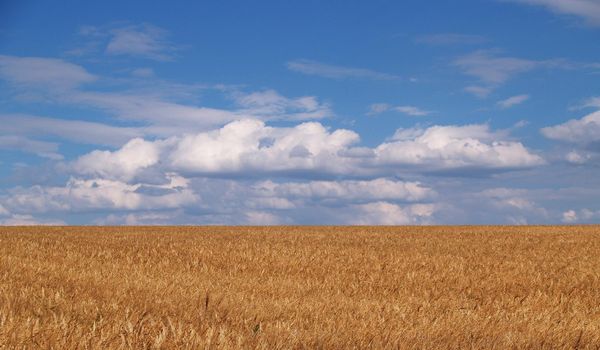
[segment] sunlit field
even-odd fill
[[[311,348],[339,349],[344,348],[598,348],[600,344],[600,226],[571,227],[488,227],[87,227],[60,227],[0,228],[0,348],[104,349],[109,348],[260,348],[264,349]]]

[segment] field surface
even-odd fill
[[[341,349],[346,348],[500,348],[600,348],[600,227],[489,227],[252,227],[52,227],[12,228],[0,227],[0,348],[106,349],[183,348]]]

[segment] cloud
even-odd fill
[[[417,107],[413,106],[398,106],[393,109],[397,111],[411,116],[425,116],[431,114],[431,112],[429,111],[423,110]]]
[[[73,88],[83,84],[95,81],[97,77],[87,72],[86,70],[79,66],[59,59],[34,57],[20,57],[0,55],[0,77],[20,87],[33,87],[42,86],[51,89],[57,89],[64,90]]]
[[[491,87],[475,86],[468,86],[464,88],[464,92],[465,91],[472,94],[476,96],[476,97],[483,98],[487,97],[492,91],[493,90]]]
[[[584,146],[588,146],[600,143],[600,110],[587,115],[580,119],[572,119],[564,123],[553,126],[542,128],[541,131],[544,136],[551,139],[580,145]]]
[[[173,53],[174,49],[165,39],[168,33],[163,29],[147,24],[141,25],[133,25],[110,30],[110,39],[106,47],[106,53],[110,55],[125,55],[141,57],[161,61],[165,61],[173,59]]]
[[[261,117],[265,120],[276,120],[280,119],[289,120],[302,120],[320,119],[334,115],[328,105],[320,103],[316,97],[312,96],[307,96],[296,98],[288,98],[281,95],[273,90],[265,90],[247,94],[243,93],[239,93],[234,94],[235,101],[243,108],[239,113]]]
[[[35,226],[42,225],[59,226],[66,225],[65,221],[59,220],[52,220],[37,219],[30,215],[21,215],[15,214],[8,218],[0,219],[0,225],[7,226]]]
[[[367,115],[371,116],[386,112],[387,111],[394,111],[398,112],[412,116],[424,116],[428,115],[432,113],[431,111],[424,110],[414,106],[405,105],[403,106],[392,106],[388,104],[382,103],[378,103],[376,104],[372,104],[369,108]]]
[[[64,159],[62,155],[58,153],[58,144],[52,142],[48,142],[32,140],[26,137],[10,135],[0,135],[0,149],[20,151],[37,155],[41,157],[56,160]]]
[[[539,66],[541,62],[511,57],[501,57],[497,56],[491,51],[479,50],[467,55],[460,57],[453,62],[454,65],[461,69],[464,73],[480,79],[482,82],[493,85],[504,83],[512,77],[517,74],[529,71]]]
[[[542,6],[556,13],[577,16],[585,19],[587,23],[594,25],[600,25],[600,2],[596,0],[509,0],[509,1],[532,5]]]
[[[113,152],[96,150],[80,157],[71,165],[77,173],[89,175],[96,175],[105,178],[114,179],[131,180],[138,172],[159,162],[161,142],[150,142],[137,138],[130,141],[118,150]]]
[[[562,221],[566,223],[572,223],[577,221],[578,220],[577,213],[573,210],[567,210],[569,211],[565,211],[562,216]]]
[[[432,223],[430,220],[435,211],[435,205],[429,204],[419,204],[402,207],[396,204],[383,201],[364,204],[355,205],[350,208],[352,214],[347,219],[350,224],[357,225],[396,225],[425,224]]]
[[[434,46],[466,45],[470,45],[481,44],[487,42],[487,40],[485,37],[478,35],[472,35],[453,33],[439,33],[437,34],[432,34],[420,36],[416,38],[416,42]]]
[[[505,109],[507,109],[514,106],[522,103],[526,101],[530,98],[530,96],[526,94],[520,94],[522,95],[518,95],[510,97],[504,100],[498,101],[497,104],[500,108]]]
[[[406,167],[415,166],[423,170],[436,171],[458,169],[469,169],[492,170],[526,168],[544,164],[544,160],[540,156],[530,153],[520,142],[502,140],[504,136],[490,131],[488,125],[468,125],[464,126],[433,126],[425,130],[413,129],[399,129],[390,142],[384,143],[375,148],[376,157],[379,164],[387,166],[402,166]]]
[[[141,128],[129,127],[119,127],[93,122],[61,119],[28,115],[12,114],[0,114],[0,134],[46,137],[51,136],[57,136],[63,139],[84,144],[90,144],[119,147],[133,138],[143,136],[145,131]]]
[[[399,129],[392,139],[374,148],[356,147],[361,137],[356,133],[346,129],[330,130],[316,122],[304,123],[291,127],[272,127],[259,120],[248,119],[230,123],[216,130],[152,141],[134,139],[117,151],[93,151],[74,161],[72,166],[78,173],[117,179],[129,180],[151,167],[198,176],[219,175],[230,175],[238,177],[253,177],[274,174],[297,177],[324,177],[336,175],[380,176],[420,172],[477,171],[493,172],[526,168],[544,164],[543,159],[527,150],[521,143],[506,140],[502,133],[490,131],[488,125],[446,126],[433,126],[426,129]]]
[[[339,66],[326,64],[314,61],[302,59],[304,60],[296,60],[288,62],[286,65],[289,70],[309,75],[312,75],[335,79],[360,79],[383,80],[397,80],[401,79],[399,76],[375,71],[369,69],[348,67]]]
[[[313,181],[301,183],[297,182],[276,183],[271,181],[266,181],[256,184],[253,188],[257,195],[265,197],[280,197],[288,200],[296,198],[302,199],[306,198],[322,200],[367,201],[380,200],[403,201],[420,201],[429,199],[435,196],[435,192],[431,189],[418,182],[408,182],[398,181],[382,178],[372,180],[364,181],[341,180],[343,181]]]
[[[369,106],[369,111],[368,109],[367,115],[372,116],[383,113],[389,110],[392,106],[388,104],[384,103],[377,103]]]
[[[193,191],[187,188],[187,182],[176,175],[170,174],[170,182],[162,185],[142,184],[130,184],[120,181],[96,178],[97,179],[85,179],[71,178],[64,187],[46,187],[37,185],[27,188],[16,188],[9,191],[9,196],[3,200],[3,205],[12,213],[25,214],[55,212],[81,212],[93,210],[134,210],[179,208],[197,201],[198,197]]]

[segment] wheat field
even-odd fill
[[[486,227],[34,227],[0,228],[0,349],[143,349],[166,348],[199,349],[242,348],[277,349],[406,348],[425,349],[454,348],[600,348],[600,226],[557,227]]]

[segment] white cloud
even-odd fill
[[[488,40],[484,37],[479,35],[473,35],[453,33],[440,33],[434,34],[420,36],[416,38],[417,43],[422,43],[434,46],[464,45],[469,45],[485,43]]]
[[[187,188],[187,183],[175,175],[171,175],[170,182],[162,185],[136,184],[129,184],[115,180],[99,179],[81,179],[73,178],[63,187],[46,187],[37,185],[27,188],[16,188],[9,191],[9,196],[3,200],[3,206],[13,213],[75,212],[101,209],[120,210],[164,209],[177,208],[196,202],[198,198],[194,192]]]
[[[51,220],[37,219],[30,215],[20,215],[16,214],[9,217],[10,218],[5,218],[0,220],[0,225],[9,226],[31,226],[44,225],[57,226],[66,225],[65,221],[59,220]]]
[[[12,150],[35,154],[41,157],[56,160],[64,159],[63,157],[58,151],[58,143],[33,140],[22,136],[4,135],[0,135],[0,149]]]
[[[572,223],[578,221],[577,213],[573,210],[567,210],[569,211],[565,211],[562,216],[562,221],[566,223]]]
[[[431,114],[431,112],[429,111],[423,110],[417,107],[411,106],[398,106],[393,109],[397,111],[411,116],[425,116]]]
[[[341,79],[349,78],[360,79],[385,80],[397,80],[401,77],[391,74],[383,73],[375,71],[369,69],[348,67],[339,66],[322,63],[310,60],[295,60],[287,63],[287,69],[309,75],[321,76],[326,78]]]
[[[328,105],[320,103],[316,97],[312,96],[307,96],[296,98],[288,98],[281,95],[273,90],[266,90],[247,94],[239,93],[235,94],[236,102],[244,108],[240,112],[244,114],[261,117],[266,120],[276,120],[280,119],[289,120],[301,120],[320,119],[334,115]]]
[[[394,111],[406,114],[412,116],[424,116],[428,115],[432,113],[431,111],[424,110],[418,107],[406,105],[402,106],[392,106],[388,104],[382,103],[378,103],[376,104],[372,104],[369,108],[367,115],[371,116],[386,112],[387,111]]]
[[[99,176],[103,178],[115,179],[130,180],[140,171],[157,163],[160,159],[161,142],[150,142],[137,138],[130,141],[118,150],[113,152],[96,150],[80,157],[73,163],[73,169],[78,173],[83,174]]]
[[[600,25],[600,1],[596,0],[510,0],[510,1],[533,5],[543,6],[554,12],[562,14],[578,16],[585,19],[589,23],[595,25]]]
[[[301,183],[297,182],[275,183],[271,181],[267,181],[259,183],[254,186],[254,191],[260,196],[291,198],[332,199],[350,201],[367,201],[380,200],[403,201],[420,201],[434,197],[435,193],[432,189],[423,186],[417,182],[411,182],[395,181],[383,178],[373,179],[375,180],[361,181],[354,181],[350,180],[336,181],[311,181]]]
[[[173,48],[167,43],[165,39],[167,35],[166,31],[155,26],[146,24],[135,26],[129,26],[121,28],[112,29],[110,32],[111,37],[106,47],[106,53],[112,55],[127,55],[143,57],[156,60],[163,61],[172,59]]]
[[[600,142],[600,110],[587,115],[580,119],[573,119],[561,124],[544,128],[540,130],[544,136],[551,139],[582,145],[587,145]]]
[[[379,201],[371,203],[355,205],[350,208],[350,215],[347,219],[350,224],[357,225],[397,225],[420,224],[427,224],[432,223],[431,218],[435,211],[435,205],[431,204],[417,204],[403,207],[395,204],[383,201]]]
[[[530,98],[530,96],[526,94],[520,94],[522,95],[518,95],[510,97],[504,100],[502,100],[496,103],[499,107],[503,109],[507,109],[514,106],[522,103],[526,101]]]
[[[476,97],[483,98],[487,97],[492,91],[493,89],[489,87],[477,86],[468,86],[464,88],[465,91],[472,94],[476,96]]]
[[[396,133],[396,140],[379,145],[375,150],[378,163],[384,165],[411,166],[418,166],[422,169],[438,170],[461,169],[499,169],[524,168],[544,164],[543,158],[531,153],[519,142],[502,140],[502,135],[490,131],[488,125],[468,125],[466,126],[433,126],[425,130],[402,130]]]
[[[249,119],[230,123],[216,130],[155,141],[133,140],[118,151],[95,151],[81,157],[72,165],[78,173],[126,180],[131,179],[141,171],[155,165],[166,170],[200,175],[217,174],[229,174],[239,176],[255,176],[267,174],[279,174],[299,177],[349,174],[375,176],[379,175],[469,169],[473,171],[493,171],[526,168],[543,164],[542,158],[530,152],[519,142],[505,140],[505,134],[490,131],[488,125],[446,126],[433,126],[426,129],[399,129],[392,139],[374,148],[355,147],[360,138],[355,132],[343,129],[331,131],[317,122],[303,123],[293,127],[271,127],[258,120]]]
[[[32,87],[41,86],[51,89],[58,89],[63,90],[73,88],[82,84],[95,81],[97,78],[79,66],[59,59],[34,57],[20,57],[0,55],[0,76],[18,86]]]
[[[368,109],[367,115],[372,116],[388,111],[392,106],[388,104],[384,103],[377,103],[369,106],[369,111]]]
[[[507,81],[514,75],[528,71],[538,67],[541,62],[511,57],[500,57],[495,55],[493,51],[489,51],[479,50],[465,56],[460,57],[455,60],[453,64],[465,72],[464,73],[475,77],[488,84],[501,84]]]
[[[93,122],[61,119],[28,115],[0,114],[0,134],[27,136],[57,136],[63,139],[85,144],[92,144],[110,146],[120,146],[133,138],[143,136],[145,131],[141,128],[129,127],[119,127]]]
[[[573,150],[568,153],[565,157],[566,161],[570,163],[578,165],[584,164],[591,160],[592,156],[589,152],[585,152]]]

